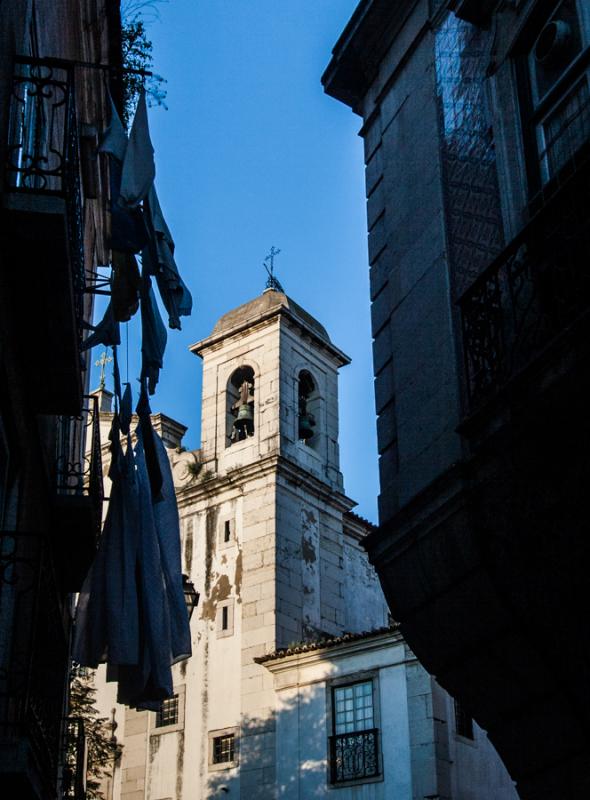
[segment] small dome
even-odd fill
[[[315,332],[325,341],[330,342],[329,335],[322,325],[299,305],[283,293],[273,290],[267,290],[262,294],[249,302],[224,314],[218,321],[213,329],[212,336],[216,336],[246,323],[254,323],[257,318],[282,307],[288,309],[294,317],[299,318],[304,325]]]

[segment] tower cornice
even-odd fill
[[[205,480],[196,478],[193,482],[177,488],[177,498],[179,507],[190,505],[199,500],[219,496],[222,492],[235,489],[241,494],[244,486],[253,480],[273,474],[277,476],[277,482],[281,480],[303,489],[310,494],[325,502],[328,502],[339,511],[346,513],[356,506],[356,502],[344,494],[336,490],[329,484],[317,478],[300,465],[281,455],[270,454],[251,463],[238,466],[221,474],[208,474]]]

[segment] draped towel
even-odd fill
[[[190,316],[193,303],[191,294],[181,277],[173,255],[175,247],[173,239],[162,212],[154,184],[151,186],[146,201],[146,220],[149,238],[147,247],[144,249],[143,258],[147,271],[156,278],[161,298],[169,316],[169,328],[181,329],[180,316]]]
[[[119,202],[127,208],[136,208],[147,195],[155,177],[154,150],[150,139],[145,91],[141,91],[136,111],[129,136],[129,139],[123,162]]]

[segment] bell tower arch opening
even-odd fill
[[[254,435],[255,425],[254,421],[255,399],[255,376],[252,367],[245,365],[235,370],[228,380],[226,392],[226,421],[227,447]]]
[[[316,448],[319,440],[318,433],[318,425],[320,418],[320,397],[317,384],[312,375],[307,369],[303,369],[299,372],[297,388],[298,398],[297,438],[312,448]]]

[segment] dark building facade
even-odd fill
[[[337,44],[323,80],[327,93],[345,103],[363,118],[376,400],[380,465],[379,528],[367,545],[396,619],[419,660],[487,731],[525,799],[590,797],[589,635],[583,607],[589,565],[585,497],[589,483],[588,454],[589,426],[585,400],[589,369],[590,141],[590,6],[583,0],[520,0],[513,2],[458,0],[362,0]]]
[[[86,323],[91,321],[93,288],[97,265],[109,264],[106,233],[108,172],[96,154],[98,135],[108,122],[108,65],[121,66],[121,29],[119,3],[109,0],[32,0],[0,3],[0,653],[0,793],[12,798],[84,797],[82,731],[78,720],[68,720],[67,692],[73,592],[77,591],[94,554],[101,520],[102,482],[96,401],[88,397],[87,355],[80,350]]]

